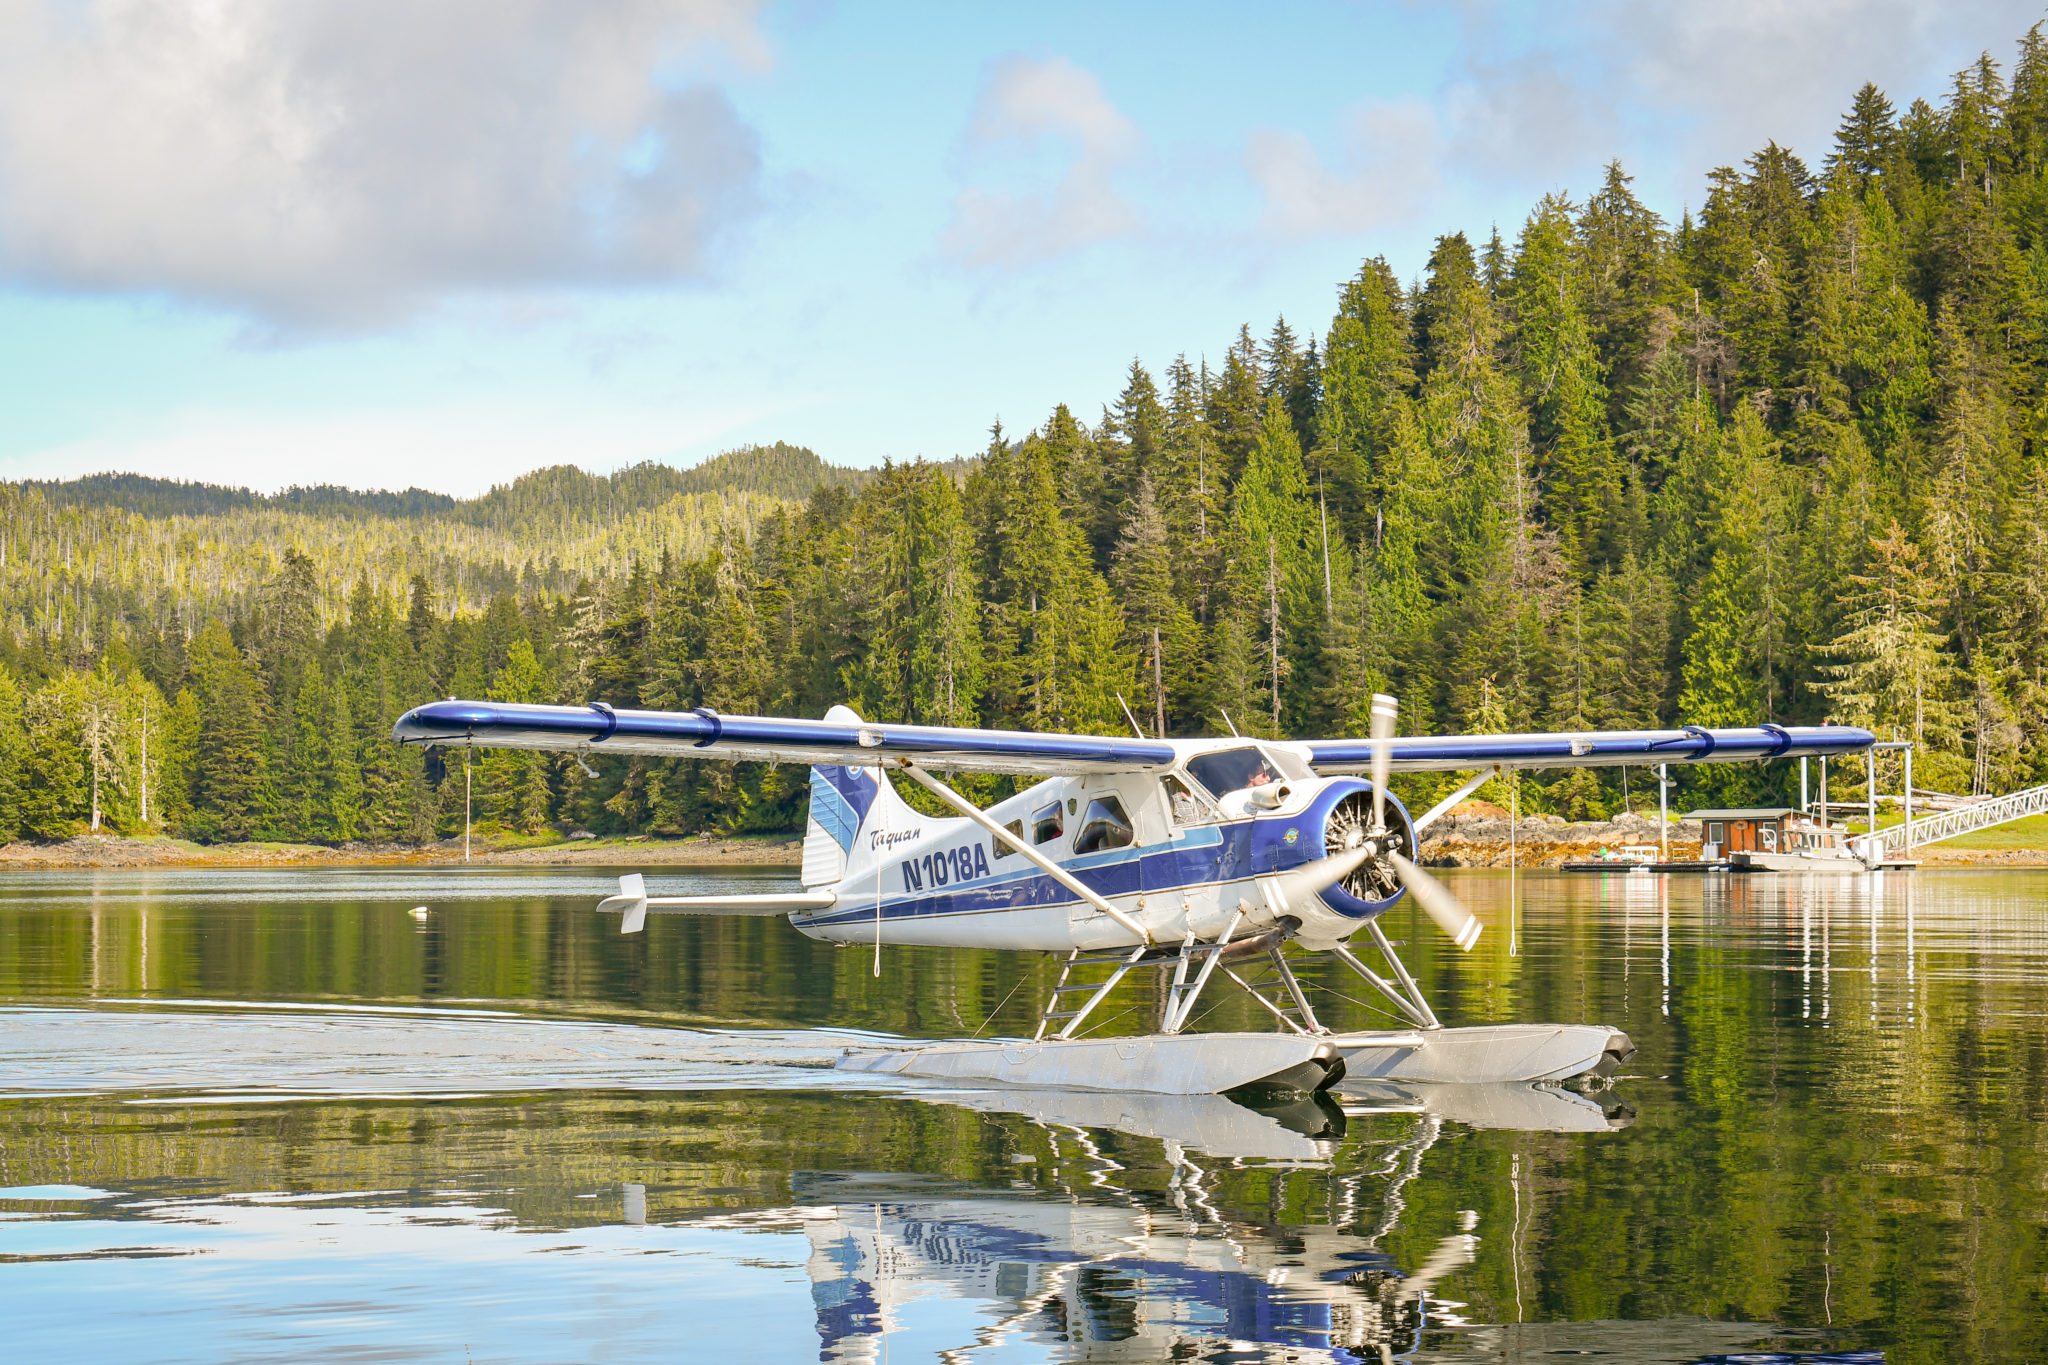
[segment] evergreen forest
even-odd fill
[[[1131,365],[1093,421],[1061,404],[1032,431],[994,430],[974,457],[848,471],[791,445],[741,449],[690,471],[647,464],[603,478],[563,465],[462,502],[436,493],[297,489],[275,496],[119,475],[0,486],[0,838],[61,839],[91,827],[207,840],[424,841],[460,831],[467,787],[479,826],[533,834],[799,830],[806,793],[802,769],[509,753],[423,754],[390,743],[390,724],[410,705],[451,696],[815,716],[842,700],[872,719],[1098,733],[1362,735],[1374,691],[1401,698],[1403,732],[1839,722],[1915,742],[1920,784],[1957,793],[2048,782],[2048,40],[2036,25],[2007,66],[1986,53],[1939,96],[1903,106],[1865,84],[1817,161],[1775,143],[1707,176],[1700,205],[1670,222],[1640,201],[1620,163],[1582,195],[1547,194],[1511,229],[1441,235],[1416,280],[1369,258],[1340,289],[1327,325],[1244,327],[1220,350]],[[1612,770],[1525,777],[1522,807],[1582,819],[1645,800]],[[1680,802],[1763,800],[1796,783],[1784,765],[1686,771]]]

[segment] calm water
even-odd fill
[[[0,887],[0,1355],[10,1360],[1430,1360],[2048,1361],[2048,874],[1946,873],[1817,879],[1523,878],[1512,935],[1504,875],[1451,873],[1491,929],[1469,958],[1399,910],[1388,922],[1447,1022],[1582,1019],[1627,1028],[1642,1051],[1609,1090],[1481,1094],[1377,1092],[1326,1105],[953,1093],[863,1082],[825,1069],[849,1030],[923,1037],[1026,1033],[1053,971],[1043,958],[931,950],[842,950],[809,943],[779,921],[655,919],[632,939],[589,910],[612,882],[586,871],[8,873]],[[1325,1021],[1342,1028],[1388,1023],[1338,974],[1315,977]],[[776,877],[652,876],[656,892],[780,885]],[[1117,1030],[1146,1028],[1157,1001],[1144,989],[1109,1005]],[[1228,1000],[1207,1025],[1257,1027],[1248,1006]]]

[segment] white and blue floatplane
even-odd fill
[[[800,894],[652,897],[636,873],[597,909],[623,914],[623,932],[640,932],[648,913],[785,916],[804,935],[843,943],[974,947],[1060,953],[1066,959],[1033,1038],[851,1048],[841,1067],[967,1083],[1207,1095],[1256,1085],[1318,1091],[1340,1082],[1551,1082],[1615,1068],[1634,1051],[1625,1033],[1602,1025],[1526,1024],[1444,1028],[1377,922],[1405,893],[1464,951],[1480,938],[1481,922],[1413,860],[1421,831],[1502,769],[1756,760],[1855,753],[1875,742],[1868,730],[1835,726],[1396,737],[1394,699],[1375,697],[1371,739],[1295,740],[1121,738],[865,722],[843,705],[817,720],[725,715],[447,700],[415,708],[394,727],[399,742],[812,764]],[[1288,945],[1340,961],[1389,1004],[1407,1028],[1337,1034],[1322,1026],[1283,949]],[[1084,1023],[1131,972],[1168,972],[1161,1031],[1143,1036],[1081,1036]],[[1219,977],[1249,992],[1276,1020],[1272,1033],[1186,1033],[1198,1001]],[[1393,771],[1479,770],[1418,819],[1386,790]],[[1006,774],[1043,780],[984,810],[937,776],[946,771]],[[912,810],[884,774],[913,780],[959,816],[935,819]],[[1352,949],[1360,935],[1385,965],[1378,971]]]

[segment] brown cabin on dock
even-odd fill
[[[1799,813],[1794,807],[1703,809],[1685,813],[1681,819],[1703,823],[1704,857],[1711,859],[1723,857],[1735,852],[1757,852],[1774,853],[1791,848],[1785,821]]]

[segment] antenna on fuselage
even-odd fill
[[[1226,709],[1219,708],[1222,717],[1233,738],[1242,738],[1228,714]]]
[[[1134,715],[1120,692],[1116,692],[1116,697],[1137,738],[1142,740],[1147,738],[1142,728],[1136,720]]]

